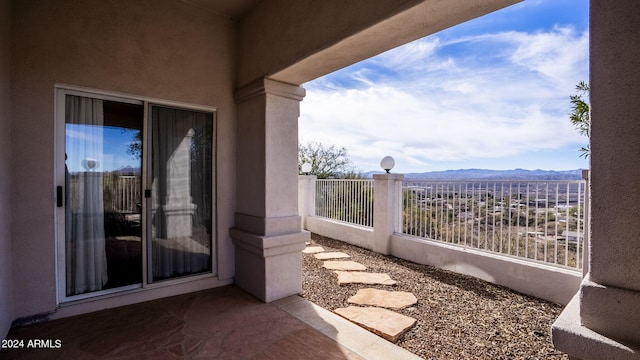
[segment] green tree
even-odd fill
[[[581,80],[576,86],[577,94],[570,96],[570,100],[572,109],[570,113],[570,121],[580,133],[588,138],[590,135],[590,128],[591,124],[590,115],[589,92],[590,91],[589,84]],[[580,149],[581,157],[589,158],[590,152],[590,148],[588,144]]]
[[[129,129],[123,128],[121,133],[133,132],[132,137],[127,149],[127,154],[131,155],[133,159],[140,159],[142,152],[142,131],[140,130]]]
[[[327,146],[317,142],[312,142],[305,145],[299,145],[299,161],[298,168],[300,173],[302,173],[302,165],[306,163],[311,164],[311,168],[310,175],[316,175],[318,179],[337,178],[361,178],[361,176],[347,156],[347,151],[345,147],[336,147],[335,145]]]

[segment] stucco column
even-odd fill
[[[164,174],[159,178],[165,181],[165,196],[162,207],[162,219],[166,223],[161,227],[162,231],[158,236],[162,238],[172,238],[191,237],[193,233],[193,217],[195,213],[196,205],[192,203],[191,190],[191,148],[195,131],[190,128],[179,141],[177,146],[173,151],[166,161],[166,166],[163,166]],[[167,134],[167,136],[178,137],[183,136],[179,133],[174,134]]]
[[[310,234],[301,230],[301,221],[298,212],[298,130],[299,104],[305,94],[304,88],[270,80],[265,78],[254,82],[236,91],[234,95],[237,106],[237,210],[235,216],[235,227],[229,231],[235,246],[235,284],[262,300],[268,302],[299,293],[302,285],[302,250]]]
[[[581,312],[582,322],[585,326],[612,337],[640,343],[640,228],[636,225],[640,217],[640,165],[638,161],[638,150],[640,146],[640,125],[638,118],[640,111],[640,77],[637,72],[640,53],[637,40],[640,36],[640,25],[636,16],[640,13],[640,4],[632,0],[610,2],[592,1],[591,32],[591,106],[592,125],[591,154],[592,170],[591,174],[592,194],[592,242],[590,248],[590,266],[588,278],[581,288],[582,301]]]
[[[298,184],[299,188],[299,199],[298,201],[299,213],[302,218],[302,230],[306,229],[306,218],[309,216],[314,216],[315,214],[316,181],[318,176],[312,175],[299,175],[299,180]]]
[[[640,354],[640,228],[637,224],[640,218],[640,165],[637,158],[640,145],[640,85],[640,76],[637,70],[640,57],[640,49],[637,45],[640,37],[640,23],[637,19],[640,9],[640,3],[634,0],[606,1],[593,1],[591,3],[590,45],[591,75],[590,83],[591,117],[591,232],[589,248],[589,269],[578,294],[567,307],[553,326],[553,340],[557,348],[577,358],[588,359],[639,359]]]
[[[390,247],[391,235],[395,232],[399,230],[401,215],[401,211],[402,183],[404,176],[400,174],[374,174],[374,214],[373,218],[374,232],[373,251],[386,255],[390,253]]]

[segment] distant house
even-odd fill
[[[561,235],[566,241],[570,242],[574,242],[583,241],[584,237],[584,233],[583,232],[571,231],[563,231]]]
[[[474,220],[474,215],[472,212],[464,211],[459,213],[458,214],[458,218],[466,220]]]

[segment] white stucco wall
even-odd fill
[[[462,274],[469,275],[493,283],[507,287],[522,293],[563,305],[568,304],[579,287],[582,277],[582,273],[577,271],[569,270],[492,253],[433,241],[414,239],[393,234],[391,241],[392,255],[421,264],[425,264]]]
[[[10,185],[11,177],[6,175],[11,173],[11,150],[10,141],[11,137],[10,118],[10,25],[10,0],[0,0],[0,175],[0,223],[0,339],[4,339],[13,318],[11,239],[11,196]]]
[[[235,25],[229,20],[206,12],[181,1],[75,0],[63,1],[36,0],[28,2],[15,1],[12,59],[12,162],[10,171],[14,185],[12,189],[14,224],[12,228],[14,285],[15,318],[53,311],[56,307],[54,233],[55,186],[54,179],[54,84],[59,83],[213,107],[217,108],[217,144],[218,274],[221,279],[231,279],[234,273],[233,246],[227,231],[233,224],[235,184],[235,107],[232,95],[235,54]],[[7,166],[1,157],[0,166]]]
[[[367,228],[325,218],[317,217],[306,217],[305,220],[306,226],[306,230],[327,237],[340,240],[350,244],[364,248],[369,250],[373,250],[373,240],[374,235],[373,228]]]

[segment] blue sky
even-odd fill
[[[588,81],[588,0],[528,0],[423,38],[304,84],[307,94],[301,105],[299,140],[301,144],[314,142],[346,148],[349,157],[359,171],[379,170],[380,159],[387,155],[393,156],[397,165],[392,172],[400,173],[472,168],[569,170],[588,167],[588,161],[580,157],[579,148],[587,144],[587,139],[579,134],[567,120],[570,109],[569,96],[575,93],[575,86],[580,81]]]
[[[140,159],[127,153],[127,150],[135,135],[135,131],[124,131],[119,127],[66,124],[66,143],[65,147],[68,158],[65,162],[70,172],[86,171],[82,165],[82,161],[86,159],[93,159],[98,161],[98,167],[94,170],[99,172],[116,170],[124,167],[141,168]]]

